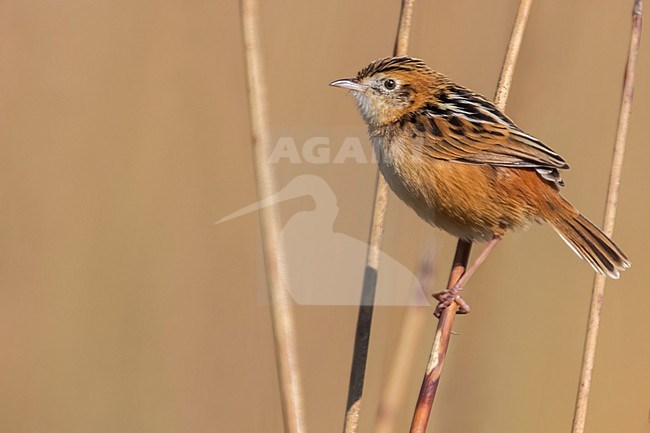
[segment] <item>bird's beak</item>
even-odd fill
[[[369,86],[361,83],[358,79],[354,78],[350,78],[348,79],[341,79],[331,82],[330,86],[338,87],[354,91],[358,91],[362,92],[366,90]]]

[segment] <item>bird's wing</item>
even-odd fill
[[[473,164],[488,164],[496,166],[535,169],[541,177],[560,186],[564,185],[557,169],[567,169],[568,166],[561,156],[540,141],[522,131],[490,102],[478,95],[461,88],[447,92],[439,103],[426,105],[419,110],[404,117],[401,121],[401,127],[409,128],[418,149],[427,157]]]

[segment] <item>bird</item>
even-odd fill
[[[406,56],[380,58],[360,70],[355,77],[333,81],[329,85],[350,90],[366,126],[381,173],[394,193],[428,223],[460,239],[470,242],[487,242],[486,247],[454,286],[434,295],[439,301],[436,316],[453,302],[458,304],[460,313],[469,313],[469,307],[459,294],[472,275],[507,232],[525,230],[534,223],[548,223],[577,255],[588,262],[597,273],[616,279],[620,277],[620,272],[630,267],[630,261],[617,245],[559,193],[564,184],[560,171],[570,168],[561,156],[537,138],[521,129],[492,102],[482,95],[454,82],[444,74],[433,70],[423,60]]]

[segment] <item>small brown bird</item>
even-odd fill
[[[368,130],[382,173],[392,190],[423,219],[457,237],[469,241],[489,241],[488,245],[454,288],[434,295],[441,301],[437,313],[455,301],[459,303],[459,311],[468,312],[468,305],[459,297],[459,292],[472,274],[507,230],[524,230],[533,222],[548,222],[577,255],[588,262],[599,273],[616,279],[630,264],[623,252],[603,233],[560,195],[559,190],[564,185],[559,170],[568,169],[566,162],[555,152],[539,140],[523,131],[491,102],[484,97],[453,82],[444,75],[431,69],[421,60],[408,57],[390,57],[375,61],[360,71],[355,78],[336,80],[330,85],[351,90]]]

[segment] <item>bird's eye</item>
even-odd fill
[[[396,83],[395,81],[391,79],[386,79],[383,84],[386,89],[391,90],[395,88],[396,87]]]

